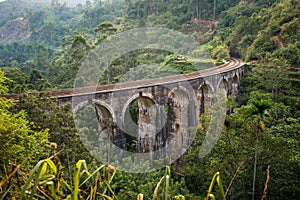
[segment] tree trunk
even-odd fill
[[[260,120],[258,120],[257,130],[256,135],[255,152],[254,163],[254,167],[253,180],[252,195],[252,200],[254,200],[255,194],[255,190],[256,174],[257,162],[258,146],[258,137],[260,130]]]

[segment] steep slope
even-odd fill
[[[25,43],[29,42],[31,34],[30,30],[29,29],[29,22],[23,18],[21,17],[19,17],[15,19],[10,21],[6,24],[5,24],[1,27],[0,28],[0,43],[3,44],[11,43],[12,42]]]
[[[299,24],[300,20],[300,2],[297,0],[283,0],[282,2],[275,4],[269,8],[264,8],[257,12],[254,12],[250,17],[242,16],[238,17],[235,22],[231,34],[228,38],[228,42],[230,49],[230,53],[233,55],[240,56],[246,60],[266,60],[270,61],[276,59],[284,59],[288,65],[291,66],[299,67],[300,59],[294,56],[299,55],[300,48],[299,44],[300,38],[300,28]]]

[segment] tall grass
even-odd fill
[[[85,160],[79,160],[76,164],[74,171],[73,178],[73,184],[71,185],[66,182],[63,178],[59,169],[61,169],[60,163],[55,163],[49,158],[47,158],[38,162],[31,172],[26,181],[19,195],[18,200],[28,199],[30,200],[38,198],[39,199],[51,199],[55,200],[62,199],[70,199],[74,200],[85,199],[90,200],[94,199],[111,200],[118,200],[115,194],[111,188],[110,184],[116,172],[115,167],[114,170],[109,169],[102,165],[92,172],[93,173],[89,172],[87,165]],[[109,177],[107,180],[102,177]],[[102,173],[99,172],[103,169]]]
[[[61,171],[62,167],[58,158],[54,161],[51,160],[56,156],[51,156],[53,157],[39,161],[35,166],[28,176],[20,191],[15,197],[19,200],[25,200],[41,199],[58,200],[62,199],[69,200],[80,200],[84,199],[89,200],[119,200],[111,187],[112,181],[117,171],[114,167],[110,165],[106,167],[102,165],[91,172],[89,170],[85,160],[79,160],[75,165],[72,179],[68,182],[64,179]],[[154,190],[152,200],[162,199],[167,200],[173,199],[174,200],[185,200],[184,195],[170,196],[171,169],[170,166],[166,166],[164,175],[161,177]],[[215,196],[212,192],[215,185],[217,183],[222,199],[226,200],[226,199],[219,172],[217,172],[213,177],[204,200],[215,199]],[[145,199],[143,194],[138,194],[137,199],[141,200]],[[160,187],[162,192],[158,198],[158,195]],[[5,183],[5,179],[1,184],[2,185]]]
[[[164,179],[165,181],[165,192],[164,197],[165,195],[165,200],[169,199],[168,198],[168,195],[170,180],[171,173],[170,166],[167,166],[165,170],[165,174],[164,175],[157,184],[153,193],[153,197],[152,200],[158,199],[157,198],[158,190],[160,186]]]

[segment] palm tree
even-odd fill
[[[253,181],[252,192],[252,200],[254,200],[255,192],[256,173],[257,163],[258,145],[259,139],[258,141],[259,135],[263,132],[265,125],[267,115],[268,116],[270,116],[268,112],[268,111],[271,107],[271,103],[270,100],[266,99],[253,98],[254,94],[254,93],[251,94],[252,98],[249,100],[247,108],[247,115],[246,119],[252,119],[254,123],[255,125],[256,123],[256,137],[255,146],[254,165]]]

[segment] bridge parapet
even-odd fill
[[[95,109],[96,116],[110,116],[112,122],[109,126],[118,126],[115,129],[111,128],[106,129],[106,135],[112,135],[112,140],[114,144],[120,147],[127,148],[123,141],[132,141],[131,137],[135,137],[137,142],[133,145],[137,153],[143,153],[143,158],[154,160],[158,157],[169,155],[174,159],[188,148],[189,144],[190,133],[189,127],[197,127],[200,116],[209,114],[211,105],[214,103],[216,93],[222,89],[233,98],[237,96],[241,78],[243,74],[244,66],[239,60],[235,59],[229,63],[212,69],[177,76],[126,83],[96,87],[85,91],[81,89],[75,94],[70,94],[62,96],[57,96],[58,100],[62,103],[72,100],[75,113],[82,108],[91,103],[96,107],[103,109]],[[131,119],[128,109],[136,102],[136,119]],[[167,146],[168,151],[152,154]]]
[[[238,94],[240,80],[244,72],[244,65],[239,59],[232,59],[229,63],[214,68],[182,75],[133,82],[107,85],[92,87],[61,90],[51,92],[52,96],[57,98],[59,103],[62,104],[69,102],[73,102],[73,111],[75,115],[83,110],[89,105],[94,107],[94,113],[98,123],[98,131],[101,130],[102,134],[101,138],[107,138],[122,149],[132,148],[127,145],[128,141],[132,144],[136,152],[140,153],[144,153],[144,158],[151,160],[151,161],[168,155],[175,159],[187,149],[190,143],[190,127],[197,127],[199,118],[204,115],[208,115],[210,108],[215,100],[214,95],[223,88],[227,95],[235,99]],[[129,108],[135,103],[136,119],[132,119],[129,112]],[[17,100],[18,96],[11,96]],[[129,139],[133,137],[137,139]]]

